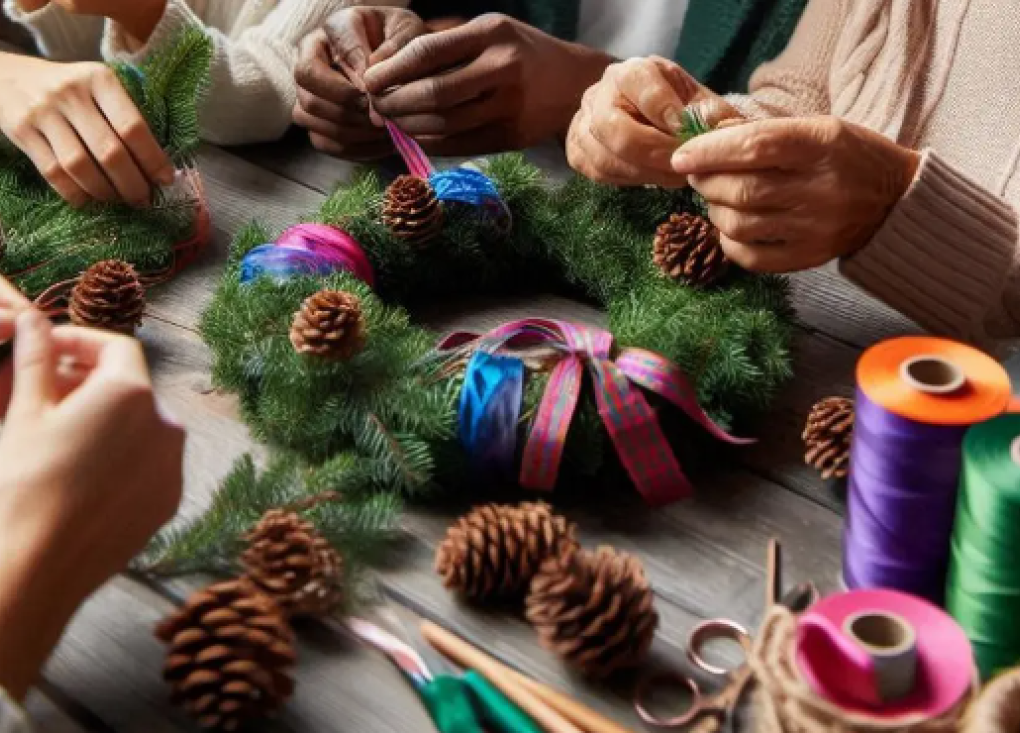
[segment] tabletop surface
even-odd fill
[[[762,614],[766,544],[773,535],[783,543],[788,581],[815,580],[824,591],[838,588],[841,522],[838,495],[803,464],[800,433],[808,408],[823,395],[851,395],[854,364],[863,347],[885,337],[918,331],[917,327],[850,286],[829,268],[793,277],[798,324],[793,345],[796,376],[772,411],[758,421],[759,444],[733,453],[733,464],[719,466],[699,485],[696,499],[654,512],[615,512],[607,499],[569,511],[586,545],[610,544],[641,556],[655,589],[662,622],[654,647],[654,663],[683,666],[685,636],[699,620],[724,615],[753,627]],[[209,355],[196,326],[222,270],[232,233],[257,216],[278,231],[314,210],[332,188],[351,174],[352,166],[315,153],[296,136],[275,146],[228,151],[206,146],[199,155],[216,231],[208,253],[175,281],[153,292],[140,336],[151,359],[159,395],[188,427],[185,517],[202,511],[237,457],[258,448],[239,419],[235,399],[212,388]],[[195,582],[156,585],[121,576],[99,591],[78,614],[45,671],[45,680],[29,703],[40,730],[157,733],[195,730],[183,713],[171,707],[160,675],[164,649],[152,636],[153,626],[197,586]],[[637,731],[644,729],[630,710],[626,686],[604,689],[577,680],[543,649],[522,619],[470,609],[445,592],[432,569],[433,552],[450,522],[467,508],[466,502],[407,510],[401,523],[408,539],[379,577],[392,603],[415,615],[435,620],[467,637],[536,678],[558,686]],[[384,659],[323,626],[302,630],[296,695],[283,713],[259,729],[348,733],[432,730],[413,693]],[[484,326],[525,314],[599,320],[597,311],[557,298],[537,295],[517,302],[448,307],[429,317],[434,326]],[[549,150],[534,154],[548,171],[566,171],[560,152]]]

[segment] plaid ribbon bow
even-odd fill
[[[648,504],[658,507],[687,497],[694,491],[662,431],[656,415],[638,386],[654,392],[678,407],[716,438],[733,445],[754,442],[731,436],[711,420],[698,403],[692,386],[679,367],[660,355],[641,349],[624,349],[614,360],[611,356],[613,335],[602,329],[546,319],[526,319],[505,324],[482,336],[464,331],[450,335],[438,347],[440,351],[459,348],[471,344],[477,349],[493,352],[507,346],[549,346],[562,354],[551,374],[523,454],[520,482],[526,488],[549,491],[555,487],[569,427],[578,403],[586,369],[593,379],[598,409],[619,456],[633,482]]]

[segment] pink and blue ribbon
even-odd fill
[[[275,243],[262,245],[253,249],[246,254],[241,263],[240,276],[241,283],[249,283],[260,277],[267,276],[282,282],[292,277],[309,275],[326,276],[338,271],[347,271],[370,286],[374,287],[374,273],[366,254],[356,240],[344,231],[330,226],[312,223],[298,225],[285,231]]]
[[[579,401],[586,371],[591,376],[599,413],[621,461],[638,491],[649,505],[660,506],[688,497],[693,490],[666,438],[654,412],[639,386],[653,392],[675,405],[716,438],[733,445],[754,442],[733,437],[715,423],[699,405],[694,390],[682,370],[663,356],[641,349],[624,349],[616,358],[612,358],[613,336],[603,329],[547,319],[528,319],[504,324],[484,336],[463,332],[453,334],[438,346],[443,351],[473,343],[478,350],[492,352],[506,347],[545,346],[554,348],[562,356],[552,371],[524,451],[520,475],[521,486],[538,490],[552,490],[557,482],[568,431]]]

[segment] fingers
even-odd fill
[[[616,104],[608,97],[612,91],[600,85],[587,91],[582,101],[583,115],[574,123],[588,126],[580,133],[592,136],[615,157],[630,162],[635,168],[646,169],[668,175],[672,174],[671,158],[678,144],[674,135],[664,133],[634,118],[629,110]]]
[[[372,161],[388,157],[394,153],[392,142],[388,139],[376,142],[341,142],[331,137],[310,132],[309,138],[313,146],[319,151],[336,158],[353,161]]]
[[[364,76],[366,90],[376,97],[391,88],[411,83],[466,64],[479,55],[486,48],[485,35],[478,32],[477,23],[469,23],[451,30],[417,37],[396,54],[367,70]]]
[[[33,164],[47,182],[66,202],[75,207],[81,207],[90,200],[89,194],[71,177],[58,160],[50,144],[45,137],[34,128],[21,131],[17,136],[12,136],[12,141],[27,154]]]
[[[503,116],[501,110],[489,100],[485,99],[466,103],[442,112],[414,114],[390,118],[405,132],[416,137],[450,137],[464,134],[491,124]]]
[[[108,121],[95,107],[93,99],[70,102],[67,107],[67,118],[87,150],[86,155],[99,166],[98,174],[115,189],[113,195],[101,200],[119,199],[140,207],[147,204],[151,195],[149,182]]]
[[[298,98],[295,113],[299,110],[309,117],[320,119],[348,127],[372,128],[367,97],[360,95],[353,104],[339,105],[326,99],[319,97],[304,89],[298,88]],[[297,124],[304,124],[296,120]]]
[[[394,119],[415,115],[441,112],[445,114],[447,110],[476,99],[502,86],[510,79],[513,72],[509,67],[496,65],[495,60],[483,56],[463,68],[443,74],[418,79],[382,95],[373,97],[374,108],[380,115]]]
[[[41,123],[39,129],[48,142],[58,163],[72,180],[92,199],[100,201],[112,201],[116,199],[116,192],[97,165],[75,130],[64,116],[54,114],[46,117]]]
[[[324,30],[329,43],[332,61],[342,68],[351,80],[361,79],[369,65],[369,57],[372,51],[382,40],[382,23],[378,13],[372,8],[348,8],[337,13],[326,23]]]
[[[29,299],[13,283],[0,275],[0,308],[13,311],[16,313],[31,306]]]
[[[31,414],[50,406],[56,397],[56,366],[57,360],[50,323],[42,314],[34,309],[24,310],[17,318],[14,357],[14,383],[10,411],[14,413]]]
[[[690,185],[711,204],[744,211],[765,211],[796,208],[801,202],[795,198],[800,187],[794,184],[800,183],[798,174],[777,170],[748,172],[704,174],[689,176]]]
[[[671,171],[662,171],[639,167],[625,157],[616,154],[601,143],[598,138],[589,133],[590,124],[583,112],[579,112],[568,133],[567,146],[568,161],[572,168],[589,179],[603,183],[625,186],[644,185],[656,185],[671,188],[683,188],[687,183],[686,177],[676,175]]]
[[[686,175],[750,171],[766,169],[797,170],[807,161],[814,160],[823,150],[817,132],[818,123],[808,118],[766,120],[729,127],[693,139],[681,147],[673,157],[672,166],[675,171]]]
[[[465,134],[442,137],[418,136],[418,141],[428,154],[436,156],[472,156],[509,150],[518,148],[513,130],[509,124],[500,122],[472,130]]]
[[[329,41],[324,31],[318,31],[305,39],[302,45],[299,62],[296,69],[295,76],[298,85],[312,95],[342,107],[353,105],[365,95],[331,65]]]
[[[143,117],[132,100],[114,74],[110,73],[97,74],[93,87],[94,101],[148,181],[167,186],[173,184],[175,177],[175,169],[167,154],[163,151]]]
[[[369,57],[368,65],[372,66],[393,57],[417,37],[426,34],[428,30],[422,20],[414,13],[407,11],[391,11],[386,17],[384,32],[384,39],[376,48]]]
[[[676,134],[682,127],[682,113],[685,106],[697,96],[701,89],[697,81],[676,64],[657,58],[646,59],[634,59],[612,67],[607,71],[606,79],[614,84],[619,95],[633,106],[639,115],[652,126],[667,134]]]

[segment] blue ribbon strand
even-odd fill
[[[461,168],[433,172],[429,179],[438,200],[445,202],[455,202],[477,207],[482,221],[501,231],[508,231],[512,224],[510,212],[493,181],[483,173],[469,168]]]
[[[466,366],[459,408],[459,438],[474,467],[480,472],[508,475],[514,471],[518,425],[523,396],[524,368],[523,361],[518,358],[476,351]]]

